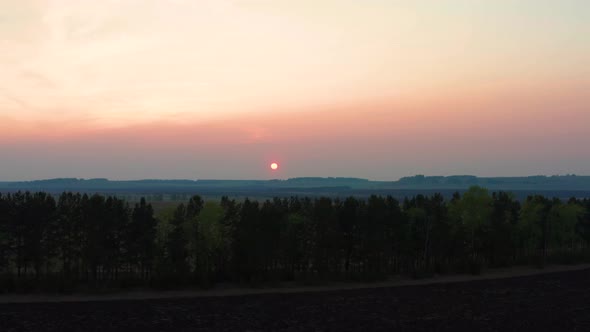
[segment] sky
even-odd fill
[[[590,0],[439,0],[435,1],[357,0],[0,0],[0,181],[64,177],[126,179],[263,179],[308,176],[347,176],[390,181],[415,174],[438,175],[467,174],[483,176],[509,176],[569,174],[590,175]],[[270,171],[270,162],[280,163],[278,171]]]

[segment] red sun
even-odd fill
[[[277,170],[279,166],[276,162],[272,162],[274,163],[271,163],[270,168],[273,170]]]

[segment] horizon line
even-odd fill
[[[502,176],[480,176],[469,174],[435,175],[415,174],[401,177],[396,180],[375,180],[361,177],[347,176],[304,176],[285,178],[264,179],[248,178],[241,179],[229,178],[225,179],[217,178],[199,178],[195,179],[181,178],[151,178],[129,179],[114,179],[99,177],[91,177],[87,178],[81,177],[59,177],[38,179],[26,180],[0,180],[0,183],[31,182],[62,180],[91,181],[92,180],[105,180],[111,182],[128,182],[151,181],[190,181],[194,182],[201,181],[287,181],[297,179],[340,179],[361,180],[373,182],[396,182],[406,178],[414,178],[419,177],[430,178],[468,177],[472,177],[480,179],[499,178],[520,178],[543,177],[549,178],[554,177],[590,177],[590,175],[583,175],[570,173],[558,174],[546,175],[542,174],[526,175]]]

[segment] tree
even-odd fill
[[[486,189],[478,186],[473,186],[458,200],[454,200],[451,205],[451,213],[458,222],[458,227],[463,228],[467,237],[467,251],[471,259],[478,260],[483,248],[483,240],[489,231],[492,209],[492,199]]]
[[[329,272],[336,270],[338,262],[338,248],[337,243],[338,241],[336,217],[331,198],[323,197],[314,201],[312,218],[315,225],[315,242],[313,265],[314,269],[318,274],[321,279],[326,278]]]
[[[267,278],[276,279],[283,264],[282,259],[282,245],[281,240],[283,231],[286,227],[288,212],[288,202],[275,197],[272,201],[268,200],[263,203],[260,209],[259,220],[259,239],[260,251],[264,253],[263,266]]]
[[[234,270],[238,279],[249,282],[258,280],[261,276],[262,264],[262,260],[265,253],[261,251],[259,221],[259,206],[258,202],[245,199],[241,206],[239,219],[235,226],[233,246]]]
[[[399,201],[390,196],[388,196],[386,200],[387,208],[387,214],[388,224],[386,230],[388,247],[386,250],[390,252],[389,256],[390,266],[390,274],[401,271],[403,258],[407,256],[411,246],[410,243],[408,219],[403,212]]]
[[[365,261],[367,276],[372,279],[381,277],[385,269],[385,253],[387,229],[388,219],[388,210],[386,202],[384,198],[380,196],[373,195],[367,200],[364,233],[362,236]]]
[[[411,253],[411,270],[414,274],[419,270],[427,269],[426,268],[428,253],[428,247],[432,223],[426,209],[426,198],[422,195],[418,195],[410,200],[405,200],[403,209],[409,224],[409,230],[408,235],[410,238],[411,247],[408,253]]]
[[[219,261],[219,256],[225,254],[223,250],[222,231],[222,227],[221,220],[223,216],[223,210],[220,204],[213,202],[206,202],[199,214],[197,223],[193,223],[194,231],[192,248],[195,264],[195,274],[197,282],[205,286],[209,285],[213,276],[215,266]]]
[[[74,194],[70,192],[64,192],[59,196],[56,208],[56,216],[54,225],[51,229],[49,235],[52,245],[50,251],[54,256],[61,261],[61,269],[64,276],[68,281],[72,276],[75,270],[77,278],[80,268],[80,260],[83,242],[83,234],[81,196],[80,194]]]
[[[343,254],[344,258],[344,269],[345,273],[349,273],[354,251],[357,245],[356,236],[357,229],[359,222],[358,222],[360,211],[360,203],[355,197],[349,197],[344,200],[345,201],[340,203],[337,209],[339,229],[342,235],[342,245],[344,252]]]
[[[220,233],[221,237],[220,252],[217,266],[218,276],[221,280],[230,279],[231,277],[233,267],[231,262],[234,262],[234,254],[236,231],[240,217],[241,205],[233,199],[231,200],[226,196],[221,198],[220,206],[223,212],[220,221]]]
[[[437,193],[428,199],[426,203],[426,210],[430,220],[430,229],[426,240],[425,249],[425,257],[424,259],[428,264],[431,259],[436,272],[444,272],[447,268],[449,263],[447,258],[452,257],[451,244],[451,227],[448,215],[448,207],[443,196]]]
[[[24,273],[26,276],[27,264],[25,253],[27,233],[28,228],[26,215],[28,207],[26,205],[28,202],[29,193],[17,192],[10,196],[9,197],[9,205],[8,209],[9,213],[8,217],[9,221],[9,232],[12,236],[12,246],[11,244],[17,271],[17,278],[20,278],[24,269]]]
[[[140,269],[141,275],[145,278],[149,276],[154,263],[156,244],[155,244],[157,220],[154,216],[154,212],[151,204],[146,203],[145,198],[141,197],[139,204],[135,204],[134,208],[132,212],[131,220],[124,235],[124,241],[128,255],[128,263],[132,266],[136,266]]]
[[[521,209],[520,216],[519,227],[521,247],[525,250],[524,254],[528,256],[537,254],[537,250],[541,249],[542,259],[541,264],[544,265],[545,259],[547,254],[549,225],[548,218],[551,207],[551,201],[542,196],[537,195],[533,196],[528,196]]]
[[[577,224],[576,225],[576,232],[581,239],[583,243],[583,245],[587,247],[590,243],[590,199],[584,199],[583,201],[579,201],[575,200],[569,203],[577,204],[582,207],[582,213],[579,215]]]
[[[103,265],[111,278],[118,274],[119,268],[122,263],[121,256],[124,252],[123,246],[124,242],[124,232],[127,227],[130,220],[130,210],[128,204],[121,200],[115,197],[108,197],[105,202],[106,218],[102,225],[104,237],[103,240],[103,258],[104,260]]]
[[[96,194],[90,197],[83,196],[81,207],[82,209],[82,221],[83,229],[85,230],[83,240],[82,253],[84,265],[89,272],[92,279],[96,281],[99,277],[99,270],[105,262],[105,251],[104,240],[106,236],[106,229],[103,224],[107,222],[107,211],[104,196]]]
[[[61,286],[83,284],[99,287],[112,280],[153,283],[175,286],[191,284],[206,286],[213,282],[231,280],[257,283],[270,280],[308,280],[350,278],[379,278],[395,273],[443,272],[454,268],[456,272],[478,272],[483,265],[504,266],[534,259],[542,265],[548,259],[571,262],[587,257],[590,240],[590,200],[571,199],[567,202],[537,195],[528,197],[522,204],[510,193],[501,192],[489,194],[484,188],[472,187],[463,195],[455,193],[447,203],[441,194],[421,195],[404,199],[402,204],[392,197],[371,196],[366,199],[351,197],[344,199],[298,197],[269,199],[262,202],[246,199],[241,203],[223,196],[220,202],[204,202],[200,196],[186,196],[189,202],[158,211],[158,220],[151,205],[142,197],[131,210],[126,202],[113,196],[62,193],[57,202],[50,194],[23,192],[0,194],[0,274],[19,281],[13,285],[44,285],[41,281],[55,273],[61,273],[64,278]],[[155,265],[157,273],[151,273]]]
[[[559,248],[568,250],[572,250],[576,248],[581,239],[579,237],[576,231],[576,227],[580,218],[584,215],[584,208],[575,202],[563,203],[557,200],[554,200],[548,215],[548,221],[551,231],[549,237],[549,248]]]
[[[181,278],[185,278],[188,275],[189,269],[187,258],[188,260],[188,239],[185,233],[185,230],[187,218],[187,211],[184,204],[180,204],[174,213],[174,215],[171,221],[172,229],[168,236],[166,248],[167,250],[167,255],[170,265],[170,272]]]
[[[4,196],[0,193],[0,272],[4,272],[8,270],[10,262],[10,256],[11,249],[13,245],[11,229],[11,221],[9,217],[11,214],[10,197]]]
[[[520,210],[520,203],[516,200],[512,194],[504,192],[492,193],[492,207],[490,231],[485,244],[487,254],[487,258],[491,266],[506,266],[513,260],[516,254],[517,240],[517,230],[518,214]]]
[[[281,234],[281,241],[280,239],[283,259],[286,266],[285,273],[287,280],[292,280],[296,278],[296,273],[306,269],[308,262],[308,257],[306,257],[306,252],[305,219],[301,214],[297,213],[289,212],[286,218],[286,223],[284,231]]]
[[[204,244],[199,243],[203,239],[200,233],[200,220],[199,216],[204,206],[204,201],[200,196],[194,195],[189,200],[186,207],[186,215],[185,217],[187,225],[190,229],[189,241],[188,241],[192,249],[190,255],[192,256],[193,266],[195,274],[202,274],[203,271],[207,270],[206,264],[201,265],[200,259],[207,257],[198,251],[205,250]]]

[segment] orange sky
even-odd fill
[[[2,0],[0,19],[0,180],[60,177],[157,178],[256,178],[308,176],[355,176],[376,179],[393,179],[418,173],[433,174],[517,175],[574,173],[590,175],[590,93],[590,4],[585,1],[483,1],[453,0],[433,2],[320,0],[313,1],[261,0],[230,1],[132,0],[82,1]],[[268,165],[273,159],[281,163],[281,171],[269,174]]]

